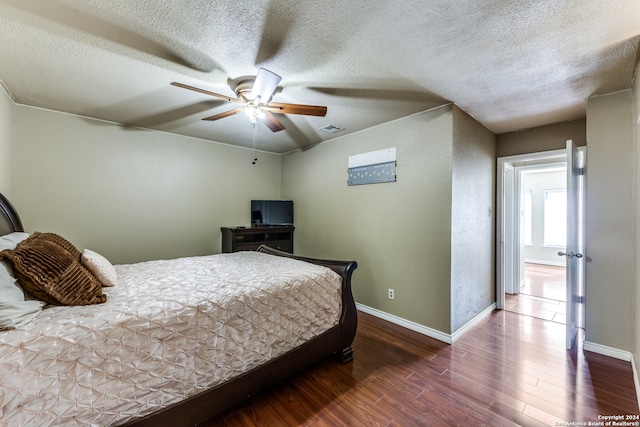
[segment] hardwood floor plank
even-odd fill
[[[426,402],[419,399],[423,391],[416,394],[415,388],[407,393],[404,392],[404,385],[400,380],[400,383],[388,381],[379,377],[373,385],[385,391],[383,401],[392,409],[392,413],[405,420],[405,424],[413,426],[449,425],[458,425],[454,422],[459,416],[459,413],[448,411],[437,401]]]
[[[519,383],[517,379],[500,380],[493,380],[489,371],[481,370],[477,369],[450,369],[445,375],[449,381],[443,389],[449,389],[453,392],[467,399],[489,404],[496,400],[516,410],[523,411],[528,402],[534,403],[550,412],[557,413],[560,420],[562,415],[566,415],[566,408],[562,405],[557,405],[555,397],[527,383]],[[429,380],[432,384],[438,381],[433,379]],[[466,366],[472,367],[476,365],[471,363]],[[482,386],[486,382],[489,386]]]
[[[561,418],[559,416],[551,414],[545,411],[530,404],[527,404],[523,412],[524,414],[541,422],[545,425],[550,426],[558,425],[558,423],[566,424],[569,420]],[[572,419],[585,419],[578,416],[578,418],[569,418]]]
[[[225,418],[223,420],[225,427],[248,426],[263,426],[267,425],[276,427],[281,426],[287,426],[288,424],[273,410],[272,406],[263,402],[264,399],[257,399],[252,406],[245,407]]]
[[[507,294],[505,300],[505,309],[513,312],[546,320],[564,325],[566,321],[566,275],[564,267],[553,266],[525,263],[524,269],[525,283],[520,289],[520,294]]]
[[[550,426],[567,421],[597,421],[598,415],[639,414],[631,363],[584,351],[580,348],[564,349],[564,325],[505,311],[496,311],[453,345],[449,345],[366,314],[359,312],[359,328],[354,342],[355,360],[343,366],[331,358],[303,371],[289,380],[206,422],[200,427],[327,426],[445,426],[462,425],[495,426]]]
[[[278,404],[275,409],[281,416],[289,422],[288,426],[299,425],[321,425],[322,421],[318,414],[322,408],[316,407],[307,402],[293,386],[293,384],[283,384],[274,394]],[[297,381],[297,376],[294,380]]]
[[[475,425],[499,425],[501,426],[518,425],[506,419],[500,415],[489,410],[492,399],[488,398],[482,394],[469,389],[453,386],[444,375],[439,378],[423,378],[419,375],[413,375],[408,379],[425,390],[418,397],[427,404],[439,404],[447,408],[448,413],[454,413],[456,418],[456,425]],[[455,412],[450,409],[455,407]]]
[[[568,399],[573,400],[580,396],[576,394],[572,382],[562,381],[563,387],[556,387],[552,390],[540,386],[540,379],[535,377],[538,372],[534,369],[539,369],[543,365],[536,364],[532,365],[525,363],[519,367],[506,361],[503,366],[510,366],[514,368],[500,374],[500,381],[494,381],[491,377],[486,377],[482,381],[492,385],[497,390],[501,390],[508,394],[533,405],[539,409],[553,414],[562,419],[572,414],[578,413],[585,417],[590,416],[598,416],[584,406],[586,399],[579,399],[570,407],[558,404]],[[467,376],[478,376],[481,372],[490,373],[497,372],[494,364],[487,364],[483,357],[468,353],[465,357],[469,363],[458,363],[451,368],[451,372]],[[562,390],[562,394],[557,394],[558,390]],[[521,375],[524,370],[528,375]],[[594,402],[586,402],[588,405]],[[437,358],[432,361],[437,361]]]
[[[489,410],[498,414],[519,426],[536,427],[549,427],[549,424],[543,422],[524,413],[524,406],[522,411],[515,410],[511,407],[503,404],[501,402],[495,401],[490,405]]]

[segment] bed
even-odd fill
[[[353,359],[352,343],[357,327],[357,314],[351,291],[351,275],[358,265],[354,262],[320,260],[295,256],[263,246],[256,251],[113,266],[118,278],[117,286],[101,288],[106,301],[96,304],[73,306],[47,305],[30,321],[13,329],[0,330],[0,424],[55,425],[193,426],[204,421],[320,360],[332,356],[346,364]],[[9,201],[0,193],[0,238],[19,235],[24,229],[18,214]],[[35,231],[25,242],[40,234]]]

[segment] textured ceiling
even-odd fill
[[[288,1],[284,0],[0,0],[0,81],[14,100],[18,103],[248,147],[252,146],[252,129],[247,116],[239,115],[208,123],[200,119],[235,108],[235,104],[169,85],[173,80],[233,97],[226,80],[256,73],[261,66],[282,75],[282,91],[274,96],[274,101],[328,106],[327,117],[277,116],[287,129],[276,134],[259,125],[257,147],[266,151],[287,152],[448,103],[453,102],[496,134],[584,117],[587,97],[630,88],[634,77],[640,30],[640,0],[524,0],[520,1],[462,0],[451,1],[415,0]],[[318,129],[330,124],[346,129],[334,135]]]

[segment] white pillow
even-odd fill
[[[10,265],[4,261],[0,261],[0,330],[13,329],[29,322],[40,312],[45,303],[37,300],[25,300],[25,295],[22,289],[17,283]],[[0,236],[0,251],[5,250],[12,250],[16,248],[17,244],[29,237],[29,233],[19,232],[14,232],[9,234]]]
[[[93,274],[104,287],[112,287],[116,285],[117,281],[117,274],[115,269],[111,263],[106,258],[99,254],[88,249],[84,249],[82,253],[81,260],[82,264]]]
[[[0,236],[0,251],[7,249],[12,250],[16,248],[17,244],[29,237],[29,233],[19,232],[13,232],[8,234]]]
[[[7,250],[13,250],[16,248],[17,244],[29,237],[29,233],[19,232],[15,232],[0,236],[0,251]],[[6,270],[11,277],[15,277],[12,268],[10,264],[4,261],[0,261],[0,270]]]
[[[41,310],[45,303],[41,301],[33,300],[25,300],[25,296],[23,291],[17,284],[15,278],[10,275],[9,271],[5,268],[5,264],[0,262],[0,330],[11,329],[24,325],[33,319]]]

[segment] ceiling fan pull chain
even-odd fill
[[[253,142],[254,158],[252,164],[254,164],[255,165],[258,159],[257,158],[256,144],[257,134],[257,122],[253,122],[252,124],[253,128]]]

